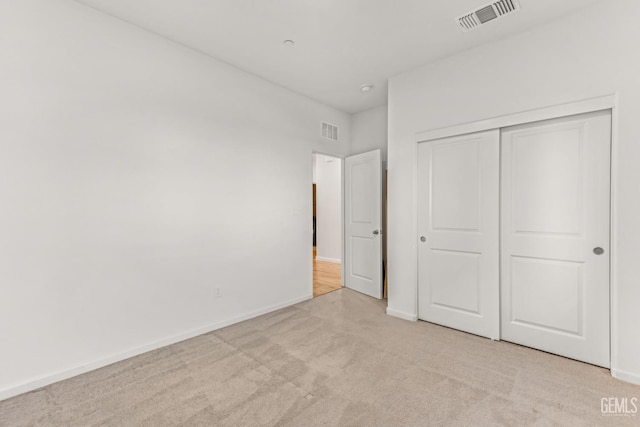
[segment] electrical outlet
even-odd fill
[[[214,288],[214,298],[220,298],[222,295],[221,289],[219,288]]]

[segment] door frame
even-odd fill
[[[344,189],[345,161],[345,156],[317,150],[312,150],[310,159],[311,163],[310,188],[313,184],[313,159],[314,155],[321,155],[336,158],[341,160],[341,165],[340,172],[341,176],[340,185],[340,206],[341,228],[340,232],[341,240],[341,287],[345,287],[344,279],[345,275],[345,264],[344,260],[345,254],[345,223],[344,219],[345,215],[345,193]],[[311,264],[310,291],[313,299],[313,282],[314,278],[313,271],[313,231],[310,235],[311,259]],[[310,229],[313,230],[313,213],[310,217]],[[312,214],[313,210],[313,200],[311,200],[310,211]]]
[[[616,297],[618,293],[616,252],[617,242],[617,212],[618,198],[616,190],[619,181],[618,172],[618,135],[619,131],[618,92],[609,95],[535,109],[473,122],[466,123],[415,133],[414,148],[416,154],[420,143],[444,138],[523,124],[604,110],[611,110],[611,161],[610,223],[610,244],[609,297],[610,319],[610,350],[611,372],[612,376],[624,380],[628,376],[623,372],[619,371],[615,368],[618,352],[617,343],[619,338],[618,329]],[[414,205],[417,213],[418,183],[418,174],[414,173]],[[416,279],[415,288],[416,314],[418,311],[418,297],[419,287]],[[414,214],[413,230],[418,230],[418,215]],[[416,160],[415,168],[417,172],[417,156],[413,156]]]

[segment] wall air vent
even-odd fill
[[[338,127],[335,125],[330,124],[326,122],[322,122],[322,136],[326,138],[331,140],[338,141]]]
[[[481,25],[515,11],[520,9],[520,6],[516,0],[499,0],[475,10],[455,19],[455,21],[459,24],[463,31],[467,32]]]

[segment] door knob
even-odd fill
[[[375,235],[379,235],[379,230],[373,230],[372,234]]]
[[[420,239],[421,242],[426,242],[426,238],[425,236],[421,236]]]
[[[594,254],[599,255],[601,255],[605,253],[604,249],[600,247],[597,247],[593,249]]]

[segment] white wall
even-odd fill
[[[317,252],[316,256],[318,260],[340,263],[342,258],[342,159],[318,154],[315,154],[316,176],[316,244]]]
[[[390,82],[389,105],[389,274],[390,272],[388,312],[405,317],[416,316],[417,266],[416,262],[417,246],[415,185],[416,177],[416,150],[415,133],[614,93],[620,97],[614,113],[613,191],[614,195],[613,272],[613,308],[612,371],[619,377],[640,383],[640,284],[640,221],[640,149],[638,123],[640,115],[640,65],[638,54],[640,3],[636,0],[602,1],[563,19],[521,35],[465,52],[393,78]]]
[[[387,159],[387,147],[388,125],[387,105],[383,105],[351,115],[351,155],[359,154],[377,149],[381,149],[381,158],[384,164]]]
[[[157,346],[311,297],[311,152],[315,150],[337,155],[348,154],[349,116],[68,0],[3,0],[0,4],[0,304],[0,399]],[[318,135],[322,119],[340,126],[342,142],[326,142]],[[215,298],[215,288],[221,289],[221,298]]]

